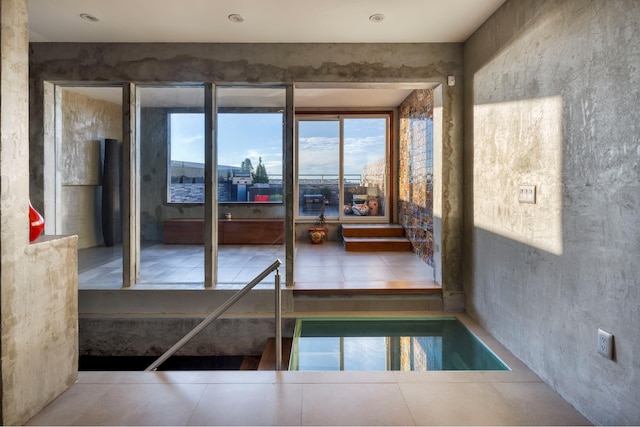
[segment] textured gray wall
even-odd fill
[[[201,322],[204,318],[111,318],[80,318],[80,355],[113,356],[159,356],[177,342]],[[267,338],[275,336],[275,323],[273,318],[220,318],[211,324],[180,350],[176,355],[201,356],[245,356],[262,354]],[[284,337],[292,337],[295,324],[295,319],[283,319],[282,332]]]
[[[442,182],[443,194],[442,243],[441,248],[443,264],[442,280],[447,308],[462,310],[462,120],[463,48],[461,44],[175,44],[134,44],[33,43],[31,47],[30,65],[31,81],[31,124],[30,129],[31,185],[32,196],[39,204],[44,198],[43,159],[44,155],[43,98],[44,82],[122,82],[157,83],[161,82],[274,83],[320,82],[327,83],[400,83],[433,82],[443,84],[443,151]],[[235,217],[256,215],[254,206],[246,206],[236,208]],[[453,87],[446,86],[447,75],[457,76],[457,85]]]
[[[104,139],[110,138],[122,142],[122,109],[119,105],[89,97],[63,89],[59,111],[61,116],[61,149],[60,170],[62,207],[61,212],[61,234],[69,235],[73,234],[78,235],[78,248],[84,248],[96,246],[103,243],[101,224],[102,189],[102,154]]]
[[[2,59],[0,71],[0,239],[1,243],[0,290],[0,396],[1,402],[0,423],[4,425],[22,425],[73,384],[77,379],[77,266],[76,262],[77,240],[74,236],[50,240],[42,236],[36,243],[29,244],[28,204],[29,200],[29,109],[27,0],[3,0],[0,9],[0,51]]]
[[[640,222],[637,215],[640,210],[640,115],[637,105],[640,93],[640,2],[632,0],[566,1],[508,1],[465,45],[465,286],[468,312],[586,416],[597,424],[640,424],[640,335],[637,330],[640,323]],[[615,361],[609,360],[596,353],[597,328],[604,329],[615,335]],[[517,202],[519,184],[536,184],[539,193],[536,205]]]

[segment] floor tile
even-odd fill
[[[399,383],[400,387],[417,425],[522,425],[524,420],[516,409],[500,395],[491,383]]]
[[[182,384],[168,383],[166,384],[118,384],[110,385],[107,391],[102,395],[97,404],[85,406],[82,415],[75,420],[74,424],[81,425],[186,425],[202,396],[204,391],[207,386],[203,384]]]
[[[300,425],[302,408],[302,384],[284,384],[276,383],[274,384],[212,384],[208,386],[203,395],[189,422],[189,425]]]
[[[491,382],[484,374],[484,372],[476,371],[434,371],[422,372],[400,371],[395,371],[394,375],[398,383],[450,383],[479,382]]]
[[[333,384],[304,384],[302,421],[304,425],[365,425],[369,426],[376,425],[414,425],[413,420],[397,384],[379,383],[371,384],[341,384],[337,386]]]
[[[336,267],[340,266],[340,259],[337,255],[315,256],[306,256],[302,255],[295,258],[295,263],[296,267],[300,268],[313,267]]]
[[[372,371],[360,372],[326,371],[324,372],[301,372],[304,376],[304,382],[308,384],[312,383],[347,384],[372,383],[396,383],[396,379],[393,372],[382,371],[378,372]]]
[[[187,384],[207,384],[211,382],[213,377],[214,371],[80,371],[78,378],[78,384],[160,384],[164,383]]]
[[[340,257],[340,264],[345,267],[386,267],[384,263],[380,258],[376,256],[369,255],[367,256],[348,256]]]
[[[98,407],[103,397],[108,391],[111,386],[110,384],[76,384],[69,390],[60,396],[51,404],[29,421],[26,425],[76,425],[81,424],[80,420],[87,408]]]
[[[544,383],[494,383],[494,386],[505,400],[511,403],[518,411],[527,424],[546,425],[590,425],[589,421],[580,414],[568,403],[552,390]]]
[[[296,269],[294,275],[296,281],[323,281],[325,282],[330,281],[343,282],[345,279],[342,268],[340,267],[324,267],[320,269],[306,268],[308,269]]]

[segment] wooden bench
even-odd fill
[[[285,228],[284,219],[257,218],[255,219],[222,219],[218,221],[218,244],[285,244]],[[200,218],[193,219],[171,219],[163,222],[163,243],[170,244],[204,244],[204,219]]]

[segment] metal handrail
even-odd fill
[[[275,330],[276,335],[275,339],[276,343],[276,370],[281,370],[282,351],[281,292],[279,267],[283,263],[279,258],[229,299],[194,328],[149,366],[144,371],[154,371],[169,358],[212,322],[218,318],[272,272],[276,270],[275,281]]]

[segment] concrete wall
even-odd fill
[[[61,96],[61,104],[59,110],[61,118],[61,153],[60,168],[61,190],[61,234],[78,234],[78,248],[84,248],[97,246],[103,244],[101,222],[102,190],[102,156],[104,139],[110,138],[122,142],[122,109],[120,105],[88,97],[63,88]]]
[[[4,425],[21,424],[36,414],[77,381],[79,339],[78,334],[77,240],[76,236],[61,237],[47,236],[24,248],[13,294],[4,294],[2,315],[3,329],[2,343],[3,401]]]
[[[105,356],[160,356],[205,319],[183,316],[175,318],[126,317],[122,318],[97,318],[83,317],[80,321],[80,355]],[[275,322],[273,318],[234,318],[224,317],[214,321],[175,354],[185,356],[257,356],[262,354],[268,338],[275,336]],[[295,319],[283,319],[282,332],[284,337],[293,337]]]
[[[595,424],[640,424],[640,333],[640,265],[637,258],[640,251],[640,136],[640,114],[637,105],[640,94],[640,2],[632,0],[509,1],[471,37],[465,46],[465,284],[468,313]],[[595,352],[598,327],[615,335],[615,359],[609,360]],[[518,203],[518,191],[521,184],[537,185],[536,204]]]
[[[463,75],[462,61],[463,53],[461,44],[172,44],[93,44],[71,43],[33,43],[31,47],[30,65],[31,81],[31,118],[30,135],[32,167],[32,196],[39,202],[44,199],[44,175],[42,166],[44,153],[43,98],[45,82],[154,82],[277,83],[315,82],[328,83],[399,83],[433,82],[443,85],[443,149],[442,182],[443,194],[442,243],[441,250],[443,262],[442,282],[446,300],[453,301],[447,307],[462,308],[462,91]],[[234,217],[252,216],[255,206],[245,206],[235,208]],[[458,84],[452,87],[445,85],[448,75],[456,75]]]
[[[0,70],[0,233],[1,250],[0,287],[0,418],[2,425],[21,425],[69,387],[77,379],[77,290],[76,237],[48,240],[44,238],[33,244],[28,243],[29,163],[28,117],[29,110],[27,0],[3,0],[0,10],[0,51],[2,59]]]

